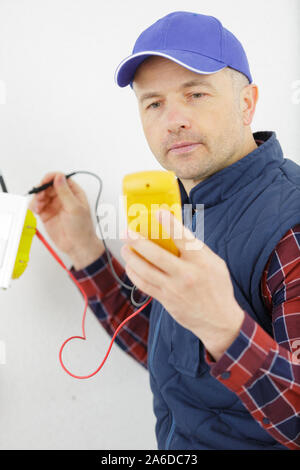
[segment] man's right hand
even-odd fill
[[[45,175],[40,184],[41,185],[55,180],[52,186],[34,195],[30,203],[28,208],[40,217],[48,234],[57,247],[71,258],[75,269],[81,269],[87,266],[103,254],[105,250],[103,242],[97,237],[91,215],[89,204],[85,193],[79,185],[70,178],[64,181],[62,177],[64,174],[60,172],[52,172]]]

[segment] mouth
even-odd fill
[[[172,154],[180,154],[190,152],[199,147],[199,146],[203,144],[199,142],[184,142],[176,144],[169,148],[168,152]]]

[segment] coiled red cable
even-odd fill
[[[36,229],[36,234],[52,255],[56,260],[67,272],[73,281],[78,287],[82,293],[84,297],[85,301],[85,308],[84,313],[82,319],[82,336],[73,336],[65,340],[60,349],[59,354],[59,360],[62,367],[65,371],[67,373],[74,378],[79,379],[86,379],[91,377],[97,374],[100,370],[104,364],[110,352],[113,343],[119,331],[123,326],[127,322],[136,315],[148,305],[151,302],[152,298],[151,296],[146,303],[141,307],[122,322],[116,330],[112,338],[110,345],[106,354],[102,362],[96,370],[92,373],[88,375],[83,376],[79,376],[74,374],[67,369],[63,362],[62,357],[62,353],[65,346],[68,342],[74,339],[79,339],[86,340],[85,327],[85,321],[87,308],[88,304],[88,300],[87,296],[82,287],[73,275],[67,268],[63,262],[56,253],[53,249],[48,243],[38,229]]]

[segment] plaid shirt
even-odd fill
[[[300,449],[300,262],[300,224],[288,231],[276,246],[267,263],[261,281],[261,293],[267,310],[272,318],[274,339],[269,336],[257,322],[246,312],[239,334],[231,345],[216,363],[206,350],[205,359],[210,367],[210,373],[230,390],[236,393],[255,420],[279,442],[290,449]],[[89,306],[107,332],[111,336],[124,319],[137,310],[130,302],[130,292],[117,283],[111,272],[106,252],[102,256],[82,270],[75,270],[73,266],[70,270],[81,285],[88,297]],[[116,337],[115,342],[146,369],[147,367],[147,344],[151,303],[124,326]],[[133,285],[121,264],[110,252],[113,265],[118,276],[127,284]],[[136,289],[134,299],[139,302],[146,298],[146,294]]]

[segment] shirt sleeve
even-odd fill
[[[239,335],[216,363],[209,353],[205,350],[205,358],[210,368],[210,373],[230,390],[237,394],[250,413],[273,438],[288,448],[294,450],[300,450],[300,224],[288,231],[278,244],[267,262],[261,281],[261,292],[267,309],[272,317],[273,339],[246,311]]]
[[[77,270],[72,266],[70,271],[82,287],[88,298],[88,305],[108,334],[112,337],[119,325],[127,318],[136,311],[137,307],[133,306],[130,299],[131,291],[120,285],[113,275],[109,263],[107,253],[105,252],[98,259],[83,269]],[[123,350],[147,369],[147,346],[149,326],[149,318],[152,303],[150,302],[141,312],[131,319],[121,328],[114,341]],[[126,284],[132,286],[133,284],[128,277],[124,268],[113,255],[109,249],[112,264],[115,271],[119,278]],[[146,299],[147,295],[136,288],[134,292],[134,300],[139,303]]]

